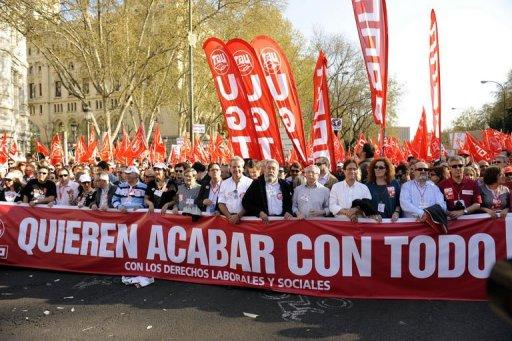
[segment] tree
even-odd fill
[[[474,108],[469,108],[461,113],[456,119],[452,121],[452,125],[449,131],[467,131],[482,130],[486,124],[489,120],[487,110],[484,108],[478,110]]]

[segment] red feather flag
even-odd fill
[[[343,162],[345,159],[345,152],[344,147],[337,135],[332,132],[332,138],[334,150],[334,160],[332,161],[334,168],[338,162]]]
[[[42,144],[41,142],[37,141],[36,142],[36,152],[39,153],[43,154],[46,158],[47,155],[48,157],[50,153],[47,147]]]
[[[110,139],[108,133],[109,132],[105,133],[104,134],[102,141],[102,147],[100,152],[99,152],[101,160],[105,161],[109,161],[111,157],[111,152]]]
[[[423,160],[430,160],[431,156],[430,154],[428,133],[425,108],[423,108],[422,114],[420,120],[419,125],[414,138],[410,145],[411,151],[416,158]]]
[[[465,142],[464,147],[463,149],[469,152],[473,158],[475,162],[478,162],[482,160],[489,160],[492,158],[492,154],[484,148],[483,144],[479,143],[471,134],[467,133],[465,133]]]
[[[366,143],[367,143],[367,141],[365,137],[364,133],[360,133],[358,140],[354,148],[354,153],[355,155],[359,155],[361,153],[363,145]]]
[[[82,163],[85,155],[86,155],[87,152],[86,147],[85,140],[84,136],[80,136],[80,137],[77,141],[75,151],[75,162],[80,163]]]
[[[131,147],[128,154],[129,154],[129,164],[127,165],[131,165],[133,161],[134,160],[141,157],[143,153],[147,151],[148,149],[145,138],[145,134],[144,129],[142,125],[140,125],[132,140],[131,141]]]

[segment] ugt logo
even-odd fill
[[[9,246],[4,245],[0,245],[0,259],[7,259],[8,247]],[[2,237],[5,232],[5,226],[2,220],[0,220],[0,238]]]
[[[242,76],[245,76],[250,75],[253,69],[253,64],[252,59],[250,55],[244,51],[238,50],[233,55],[233,57]]]
[[[280,70],[281,65],[281,61],[279,55],[277,51],[270,47],[265,47],[267,48],[262,49],[261,53],[262,65],[267,73],[271,74],[275,74],[279,72]]]
[[[211,53],[210,58],[212,63],[215,70],[219,75],[223,75],[227,73],[229,69],[229,64],[227,56],[221,49],[216,49]]]

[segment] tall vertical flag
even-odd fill
[[[430,37],[429,62],[430,76],[431,94],[433,118],[433,137],[431,143],[432,158],[437,159],[441,158],[441,84],[440,71],[438,29],[436,17],[434,9],[432,9],[431,12]]]
[[[335,157],[333,136],[336,137],[333,133],[330,110],[329,91],[327,80],[327,59],[323,51],[320,51],[315,68],[313,78],[314,89],[313,100],[313,110],[314,116],[311,134],[312,140],[313,158],[322,157],[327,157],[330,161],[331,166],[335,171],[336,165],[336,161]]]
[[[234,148],[235,154],[244,158],[252,158],[260,160],[261,156],[260,149],[257,143],[257,137],[244,86],[238,69],[235,62],[229,53],[224,43],[219,38],[211,37],[204,42],[203,46],[214,81],[217,94],[223,111],[227,126],[230,139]]]
[[[251,45],[244,40],[236,38],[227,42],[226,46],[237,66],[243,83],[247,92],[247,98],[253,120],[258,143],[260,147],[263,159],[276,159],[280,164],[284,164],[284,154],[275,111],[270,91],[265,81],[263,72],[255,52]]]
[[[388,42],[387,17],[386,4],[385,0],[352,0],[354,13],[364,59],[368,75],[371,94],[371,104],[375,123],[380,126],[379,144],[382,146],[384,141],[384,132],[386,125],[386,109],[388,77]]]
[[[307,155],[302,116],[296,85],[292,70],[286,57],[279,45],[269,37],[263,36],[257,36],[250,42],[255,50],[262,68],[265,75],[265,80],[278,109],[278,113],[295,150],[300,160],[303,164],[307,163]]]

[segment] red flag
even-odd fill
[[[465,144],[463,149],[467,150],[471,155],[476,163],[482,160],[488,160],[492,158],[492,155],[484,148],[482,144],[481,144],[473,137],[468,133],[466,133]]]
[[[62,162],[64,155],[63,149],[61,145],[61,142],[59,134],[56,134],[52,139],[50,153],[50,163],[55,166],[56,165]]]
[[[13,141],[9,149],[8,154],[12,157],[17,156],[18,152],[17,144],[15,140],[13,138]]]
[[[354,153],[355,155],[359,155],[361,152],[364,144],[367,143],[364,133],[361,132],[354,148]]]
[[[432,157],[438,160],[441,156],[441,89],[440,66],[438,32],[436,17],[434,9],[431,12],[430,37],[430,45],[429,60],[430,76],[431,94],[433,118],[433,134],[431,142],[431,147]]]
[[[491,128],[486,128],[483,133],[483,144],[484,148],[488,151],[494,156],[498,155],[503,149],[506,149],[506,142],[508,138],[508,135],[502,133]],[[502,146],[505,145],[505,148]],[[502,142],[500,142],[503,141],[503,145]]]
[[[77,140],[75,150],[75,162],[80,163],[84,162],[84,157],[87,153],[87,149],[84,136],[79,136],[81,137]]]
[[[99,152],[101,160],[105,161],[109,161],[111,158],[110,139],[107,131],[106,133],[104,133],[102,141],[102,147],[100,152]]]
[[[251,114],[246,92],[238,69],[235,62],[229,53],[224,43],[218,39],[213,37],[206,40],[203,46],[214,80],[216,90],[225,118],[229,134],[229,138],[234,148],[237,155],[247,158],[261,159],[261,154],[260,149],[257,143],[257,138],[253,118]]]
[[[0,164],[5,164],[8,160],[8,153],[7,140],[7,136],[6,132],[4,132],[2,138],[0,148]]]
[[[192,160],[194,161],[198,161],[204,164],[208,164],[208,157],[206,152],[203,147],[202,143],[198,137],[196,137],[192,151]]]
[[[387,17],[386,4],[385,0],[352,0],[356,24],[358,31],[360,42],[370,84],[372,109],[375,123],[382,126],[386,127],[386,106],[387,94],[388,72],[388,48]],[[383,145],[383,133],[379,144]]]
[[[423,160],[430,160],[431,156],[429,152],[429,142],[426,115],[424,107],[422,113],[420,120],[419,125],[414,138],[412,142],[409,146],[411,147],[411,151],[416,158]]]
[[[48,157],[50,153],[48,149],[48,148],[38,141],[36,141],[36,152],[39,153],[43,154],[46,158],[47,155]]]
[[[142,124],[141,124],[135,134],[130,143],[131,143],[131,147],[128,152],[129,156],[128,165],[131,165],[135,159],[140,158],[144,152],[148,150],[148,149],[145,138],[145,134],[144,129]]]
[[[150,159],[152,163],[160,162],[164,162],[165,161],[166,153],[166,147],[162,140],[159,125],[157,125],[153,133],[153,137],[152,142],[150,148]]]
[[[257,140],[260,147],[263,159],[276,159],[280,164],[284,164],[284,157],[281,139],[274,107],[270,91],[264,79],[265,77],[255,52],[252,46],[244,40],[236,38],[227,42],[226,47],[236,63],[243,83],[247,93],[247,98],[254,123]]]
[[[345,159],[345,152],[343,144],[341,143],[339,138],[334,133],[333,131],[332,133],[332,137],[334,149],[334,160],[330,162],[333,164],[334,168],[336,168],[336,164],[339,162],[343,162]]]
[[[337,139],[333,132],[331,120],[329,94],[329,90],[327,82],[327,59],[321,50],[315,68],[313,79],[314,88],[313,101],[313,111],[314,115],[311,136],[313,141],[312,146],[313,151],[312,155],[314,159],[318,157],[327,157],[330,161],[332,171],[336,171],[336,161],[334,144]]]
[[[293,145],[296,150],[302,164],[307,164],[307,153],[303,126],[302,113],[296,87],[296,83],[291,68],[285,55],[279,45],[273,40],[266,36],[257,36],[250,42],[256,52],[265,75],[265,79],[275,103],[278,108],[278,113]]]
[[[128,135],[124,128],[123,127],[122,139],[121,141],[117,143],[114,154],[115,159],[123,165],[129,165],[128,163],[128,159],[130,156],[130,149],[129,144],[130,144]]]

